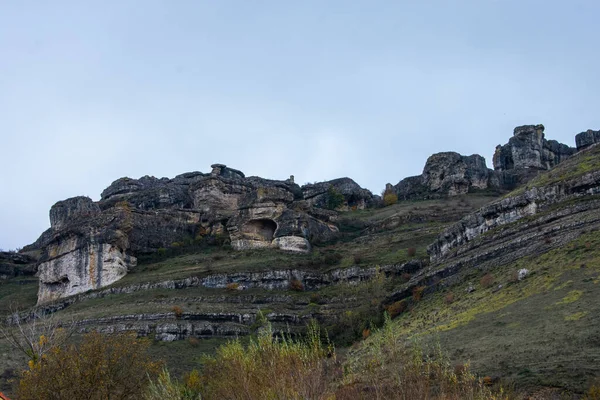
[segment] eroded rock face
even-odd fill
[[[270,180],[257,177],[247,177],[241,172],[221,164],[214,164],[210,173],[193,172],[180,175],[172,179],[145,176],[139,179],[123,178],[117,180],[101,193],[101,201],[95,202],[86,197],[76,197],[56,203],[50,211],[51,227],[29,249],[42,249],[42,255],[39,262],[40,286],[37,303],[46,303],[57,299],[108,285],[122,278],[130,269],[135,267],[137,254],[149,253],[181,243],[208,237],[228,236],[234,249],[273,248],[297,252],[309,252],[313,243],[333,239],[339,232],[334,223],[336,212],[320,208],[329,187],[333,186],[344,196],[345,206],[366,207],[373,198],[372,194],[347,178],[315,185],[305,192],[311,196],[306,198],[305,193],[291,178],[285,181]]]
[[[514,128],[514,134],[507,144],[497,146],[493,161],[494,170],[488,169],[484,158],[478,155],[464,156],[454,152],[446,152],[434,154],[429,158],[421,175],[404,179],[393,187],[400,200],[415,199],[425,199],[461,195],[473,190],[482,190],[489,189],[505,191],[511,190],[535,177],[538,173],[552,168],[574,154],[577,150],[553,140],[545,140],[543,125],[526,125]],[[581,146],[587,146],[600,139],[589,131],[580,137]]]
[[[553,204],[573,198],[600,194],[600,170],[567,181],[544,187],[530,189],[519,195],[503,199],[483,207],[475,213],[467,215],[457,223],[444,230],[433,244],[427,248],[432,262],[438,262],[458,247],[472,241],[478,237],[494,228],[514,222],[537,213],[541,206],[546,208]]]
[[[364,209],[373,205],[377,202],[371,191],[362,188],[356,182],[349,178],[340,178],[334,180],[304,185],[301,189],[303,196],[309,204],[321,208],[328,208],[329,204],[329,196],[333,193],[343,196],[343,202],[336,208],[339,210],[360,209]]]
[[[110,285],[125,276],[128,270],[136,265],[136,258],[127,254],[119,247],[113,244],[91,242],[86,239],[74,237],[51,244],[47,250],[51,253],[50,259],[41,263],[39,267],[39,276],[40,282],[38,294],[38,303],[44,303],[64,297]]]
[[[0,280],[8,279],[17,276],[29,276],[34,275],[37,270],[36,267],[36,259],[32,256],[15,252],[6,252],[0,251]]]
[[[464,156],[454,152],[441,152],[429,157],[421,175],[404,179],[393,187],[400,199],[434,198],[459,195],[467,193],[473,189],[487,189],[490,184],[490,171],[486,166],[485,159],[479,155]]]
[[[100,207],[88,197],[79,196],[62,201],[60,201],[53,205],[50,211],[50,221],[52,229],[61,229],[70,221],[88,217],[92,217],[100,213]]]
[[[587,130],[586,132],[582,132],[576,135],[576,145],[578,151],[585,149],[600,143],[600,131]]]
[[[505,146],[497,146],[493,160],[494,170],[499,171],[504,171],[516,169],[528,169],[549,170],[575,153],[576,149],[570,147],[553,140],[546,140],[544,133],[544,126],[540,124],[538,125],[528,125],[516,127],[513,136]]]

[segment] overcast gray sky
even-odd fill
[[[294,173],[299,184],[348,176],[378,194],[387,183],[420,173],[428,156],[441,150],[483,154],[490,166],[495,145],[507,142],[516,125],[545,123],[547,138],[574,145],[574,134],[589,128],[600,129],[600,63],[599,2],[574,0],[316,1],[85,0],[63,1],[0,0],[0,248],[16,248],[34,241],[49,225],[48,210],[55,201],[82,194],[98,200],[102,190],[118,177],[171,176],[194,170],[209,172],[211,163],[223,163],[249,174],[282,180]]]

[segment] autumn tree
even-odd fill
[[[137,339],[134,334],[105,335],[94,332],[85,335],[79,344],[72,344],[59,347],[53,347],[36,361],[30,363],[30,368],[22,374],[17,390],[18,398],[22,400],[35,399],[57,400],[68,399],[72,400],[129,399],[138,399],[142,397],[150,379],[157,376],[161,368],[160,364],[152,361],[147,353],[150,341]]]

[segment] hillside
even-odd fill
[[[488,170],[482,157],[439,152],[428,159],[422,175],[387,186],[383,200],[347,178],[299,187],[293,180],[277,181],[245,176],[241,172],[216,163],[211,174],[189,173],[173,178],[120,178],[104,191],[98,203],[82,196],[57,203],[50,212],[51,228],[19,254],[2,254],[0,264],[5,277],[0,284],[0,313],[7,314],[12,310],[41,309],[61,321],[76,321],[78,335],[94,330],[106,333],[131,331],[153,339],[151,352],[164,360],[176,375],[197,367],[200,356],[232,338],[254,334],[259,310],[272,323],[276,333],[301,334],[311,319],[319,321],[339,349],[354,344],[346,353],[349,360],[361,355],[365,331],[381,325],[386,310],[394,317],[394,330],[407,340],[439,341],[455,365],[470,361],[475,372],[529,392],[545,386],[580,393],[600,374],[597,360],[600,355],[599,301],[600,291],[600,213],[600,146],[578,139],[578,150],[543,139],[543,125],[517,127],[508,145],[498,147],[493,170]],[[0,339],[0,390],[9,390],[8,382],[25,361]],[[386,206],[390,193],[401,200]]]

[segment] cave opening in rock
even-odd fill
[[[269,219],[257,219],[250,221],[244,225],[243,231],[246,237],[253,240],[267,241],[269,242],[273,240],[274,234],[277,228],[277,224],[273,220]]]

